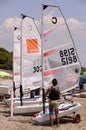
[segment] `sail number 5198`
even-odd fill
[[[75,52],[74,53],[74,48],[70,48],[68,49],[60,50],[59,52],[62,64],[62,65],[66,65],[71,64],[77,62],[77,58]]]

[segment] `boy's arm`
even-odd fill
[[[50,88],[48,88],[45,94],[45,96],[46,98],[49,93],[50,91]]]
[[[60,91],[58,87],[59,97],[59,99],[62,99],[62,96]]]

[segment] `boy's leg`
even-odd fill
[[[49,119],[50,117],[50,123],[52,127],[53,125],[53,108],[49,108],[49,112],[50,116]]]
[[[56,118],[57,127],[59,124],[59,117],[57,113]]]
[[[58,127],[59,123],[59,119],[58,112],[59,114],[58,109],[58,108],[55,109],[56,121]]]
[[[53,125],[53,115],[50,115],[50,123],[52,127]]]

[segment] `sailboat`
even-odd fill
[[[41,84],[42,80],[41,71],[42,71],[41,60],[41,39],[40,34],[36,26],[33,18],[22,14],[21,31],[21,36],[20,59],[19,58],[20,66],[19,64],[20,69],[18,74],[20,75],[20,78],[17,78],[20,84],[20,96],[19,98],[14,98],[13,101],[13,113],[16,114],[28,114],[41,111],[42,109],[42,95],[35,96],[34,98],[29,97],[31,96],[25,97],[23,97],[23,95],[21,93],[27,91],[29,93],[31,92],[29,91],[35,90],[39,88],[41,89],[42,83]],[[48,69],[50,67],[47,59],[47,65]],[[10,100],[8,100],[8,104],[10,107]],[[48,106],[48,104],[47,102],[45,106]],[[17,35],[16,37],[18,36],[18,32],[16,35]],[[22,105],[21,103],[22,100]],[[18,69],[17,67],[16,69]],[[21,102],[20,100],[21,98]]]
[[[13,98],[14,113],[20,113],[20,109],[22,109],[24,108],[22,107],[25,106],[32,107],[27,105],[36,104],[41,104],[42,102],[42,95],[35,96],[34,98],[30,98],[30,91],[39,88],[41,89],[41,56],[41,42],[40,33],[38,31],[34,22],[34,19],[30,17],[24,15],[22,21],[23,21],[22,26],[23,30],[22,31],[24,34],[22,34],[24,38],[22,39],[26,40],[25,42],[24,40],[24,46],[22,45],[24,47],[21,47],[21,38],[22,38],[20,33],[21,29],[20,29],[16,27],[14,29],[14,47],[13,66],[14,70],[13,68],[14,81],[15,89],[19,91],[20,83],[20,79],[21,77],[21,82],[24,82],[22,83],[23,89],[23,93],[25,93],[29,95],[27,96],[23,96],[22,98],[23,106],[21,106],[20,105],[20,98],[18,94],[18,97]],[[34,44],[37,44],[38,41],[38,51],[37,49],[35,53],[33,49],[33,52],[30,52],[31,48],[29,48],[30,49],[28,53],[27,49],[28,50],[28,43],[29,44],[31,43],[33,46],[32,45],[32,49],[34,48],[35,45]],[[11,100],[10,98],[5,100],[6,103],[10,108],[11,104]],[[48,61],[48,59],[46,59],[48,69],[49,68],[50,68]],[[39,109],[38,109],[34,111],[39,111],[40,109],[39,107]],[[37,106],[40,107],[41,107],[42,110],[42,105]],[[28,22],[28,24],[25,23]],[[27,26],[27,27],[24,26],[28,25]],[[23,71],[23,72],[20,71],[24,70]],[[46,105],[48,105],[47,102]],[[32,109],[31,109],[32,111],[34,110]],[[31,40],[32,38],[32,42]],[[23,114],[23,110],[22,111]],[[26,45],[25,43],[26,42]],[[26,70],[27,69],[29,70]],[[49,84],[49,81],[48,82]],[[29,109],[28,110],[29,112]],[[27,114],[27,111],[26,112]]]
[[[46,5],[42,5],[42,25],[41,23],[42,31],[42,45],[43,53],[42,51],[43,57],[43,81],[42,79],[43,83],[45,80],[47,83],[47,78],[51,75],[58,80],[58,85],[61,92],[63,94],[77,87],[79,83],[80,72],[81,68],[80,62],[75,46],[73,39],[66,21],[61,10],[59,6]],[[77,111],[81,108],[81,104],[77,102],[68,103],[64,101],[60,102],[59,103],[59,117],[66,116],[66,115]],[[49,112],[48,108],[36,114],[35,117],[32,118],[32,122],[36,124],[41,124],[49,122]],[[51,67],[50,69],[46,68],[46,58],[49,60],[50,66]]]
[[[14,102],[20,100],[18,96],[19,96],[19,92],[20,82],[20,51],[21,39],[20,28],[16,27],[15,26],[13,31],[15,32],[13,32],[14,36],[14,39],[13,44],[14,42],[13,47],[13,89],[10,91],[14,91],[13,92],[14,97],[13,95],[14,98],[12,99],[13,101]],[[11,104],[11,98],[7,98],[9,99],[5,99],[5,102],[10,108]],[[23,99],[26,99],[26,97],[23,97]]]

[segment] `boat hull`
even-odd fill
[[[29,115],[42,111],[43,107],[43,103],[42,102],[40,103],[41,102],[37,103],[30,104],[26,106],[25,105],[21,106],[14,106],[13,110],[13,114],[25,114],[23,115],[28,114]],[[48,107],[48,103],[45,103],[45,107]]]
[[[80,109],[81,108],[81,104],[79,103],[65,103],[67,104],[63,103],[59,105],[59,117],[67,116],[69,114],[73,113],[74,111],[74,113]],[[45,113],[44,115],[42,110],[40,113],[39,112],[37,116],[32,118],[32,123],[35,124],[45,124],[49,123],[49,112],[48,107],[45,112]],[[54,121],[55,119],[55,114],[54,116]]]
[[[35,103],[41,103],[42,101],[42,96],[36,96],[33,98],[27,97],[23,97],[22,100],[23,105],[26,105],[24,106],[31,104],[35,104],[33,103],[37,104]],[[20,98],[18,96],[17,98],[13,98],[13,105],[16,106],[20,106],[21,105]],[[6,99],[5,102],[10,108],[11,105],[11,99]]]

